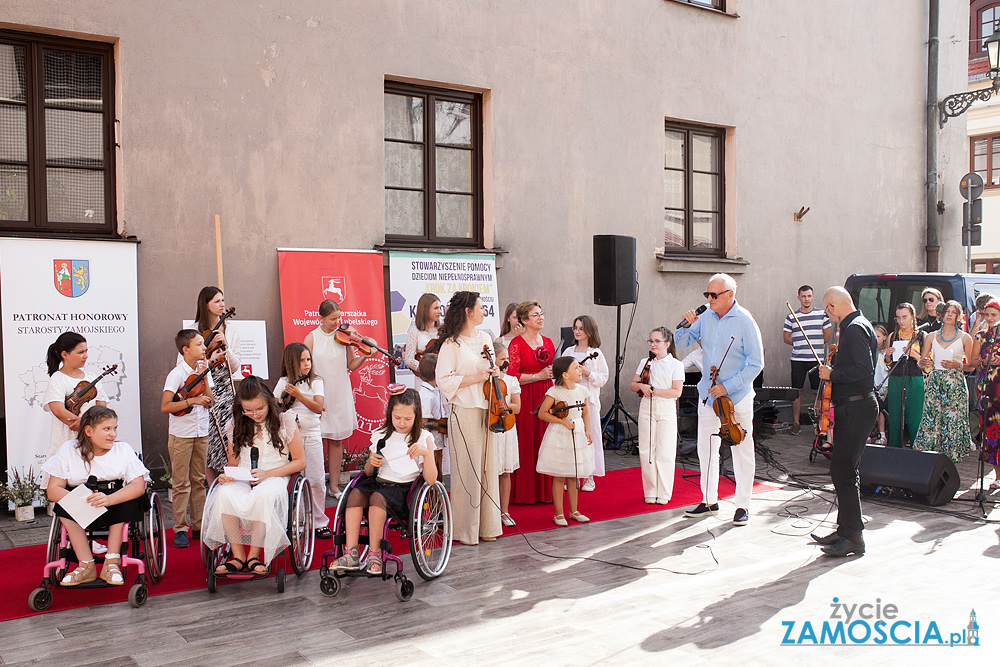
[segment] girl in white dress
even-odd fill
[[[437,338],[440,317],[442,308],[439,297],[432,293],[425,293],[418,299],[414,318],[407,330],[403,356],[405,365],[414,373],[414,388],[419,390],[421,383],[421,379],[419,371],[419,362],[415,356],[419,353],[423,354],[430,343]]]
[[[317,539],[330,539],[333,535],[328,527],[329,519],[325,512],[324,452],[319,419],[324,407],[324,381],[314,374],[309,350],[301,343],[291,343],[285,347],[283,354],[283,375],[278,381],[273,392],[279,403],[292,401],[287,411],[296,416],[306,460],[305,475],[309,482],[313,514],[313,527]]]
[[[569,517],[578,522],[589,522],[589,518],[578,511],[579,479],[590,477],[594,469],[592,438],[588,428],[588,406],[589,390],[579,383],[582,377],[579,363],[571,357],[564,356],[557,359],[552,366],[554,386],[547,390],[538,411],[538,418],[551,424],[545,430],[536,462],[536,472],[554,477],[552,491],[556,525],[567,527],[568,523],[563,511],[563,485],[567,487],[569,500]],[[568,409],[553,411],[556,402],[565,402]]]
[[[287,485],[291,475],[305,469],[305,457],[294,413],[280,413],[276,400],[260,377],[249,375],[241,381],[237,389],[234,417],[228,439],[231,443],[227,451],[229,465],[249,469],[255,482],[237,482],[225,473],[219,476],[217,489],[209,495],[205,505],[201,539],[207,547],[214,549],[229,543],[234,558],[218,567],[217,574],[248,572],[255,575],[264,575],[277,552],[288,546],[287,529],[288,500]],[[257,467],[250,467],[254,455],[258,456]]]
[[[50,501],[57,503],[75,487],[86,483],[91,476],[98,482],[113,482],[105,491],[94,491],[85,499],[91,506],[107,508],[107,512],[95,520],[90,527],[109,527],[108,548],[100,578],[110,585],[121,585],[125,582],[120,567],[123,523],[142,520],[144,508],[140,497],[144,495],[148,472],[129,444],[117,441],[117,414],[112,410],[102,406],[95,406],[87,410],[79,419],[79,437],[65,441],[44,465],[43,470],[48,476],[47,496]],[[84,530],[60,505],[56,504],[54,512],[62,521],[74,550],[78,567],[66,575],[60,583],[64,586],[75,586],[97,579],[95,560]]]
[[[311,352],[315,374],[323,379],[325,392],[324,408],[320,421],[321,435],[327,450],[329,481],[328,494],[335,498],[340,497],[339,480],[343,459],[344,441],[351,436],[358,425],[350,374],[364,363],[365,357],[356,354],[353,347],[342,345],[335,340],[335,334],[341,323],[341,309],[335,301],[325,300],[317,307],[321,318],[321,325],[305,336],[304,344]]]
[[[76,439],[81,417],[66,409],[65,401],[81,381],[91,382],[98,376],[83,370],[88,358],[88,348],[86,339],[79,333],[68,331],[61,334],[48,348],[46,358],[47,370],[50,377],[43,400],[43,408],[52,414],[49,445],[46,454],[47,459],[54,455],[61,445],[68,440]],[[93,400],[81,406],[80,415],[95,405],[103,407],[107,405],[108,397],[100,383],[96,384],[97,395]],[[47,485],[47,478],[43,475],[42,486]]]
[[[581,490],[587,492],[595,490],[595,476],[605,476],[605,467],[601,423],[601,411],[600,390],[609,380],[609,369],[606,359],[600,349],[601,341],[596,321],[591,316],[581,315],[574,320],[573,333],[576,345],[564,351],[564,356],[571,356],[581,364],[581,385],[589,390],[588,408],[589,422],[587,426],[591,435],[595,466],[593,475],[582,481]]]
[[[417,391],[400,386],[401,393],[392,394],[388,400],[385,426],[372,432],[369,456],[364,469],[364,476],[348,494],[345,512],[345,528],[346,536],[345,553],[333,563],[332,570],[361,570],[359,558],[360,526],[366,507],[368,511],[369,534],[373,544],[380,538],[388,516],[392,516],[405,524],[408,514],[406,499],[412,483],[421,475],[427,484],[434,484],[438,478],[433,456],[434,448],[433,439],[429,431],[423,430],[421,404]],[[380,550],[372,548],[366,565],[368,574],[382,575],[383,564]]]
[[[499,492],[501,512],[501,523],[505,526],[514,526],[515,522],[509,513],[509,506],[511,491],[511,474],[520,467],[516,423],[509,431],[498,433],[490,431],[491,444],[497,456],[499,476]],[[507,394],[504,399],[515,416],[520,413],[520,385],[517,379],[504,373],[500,378],[505,383]],[[502,371],[508,367],[508,350],[502,340],[498,339],[493,343],[496,365]]]
[[[642,394],[638,419],[639,441],[639,455],[644,498],[647,504],[666,504],[671,500],[675,473],[675,466],[677,443],[677,419],[676,402],[682,391],[684,378],[684,364],[675,358],[676,350],[671,332],[663,326],[650,331],[648,342],[651,356],[640,363],[629,388]],[[647,363],[650,371],[648,382],[639,382]]]

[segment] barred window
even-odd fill
[[[664,219],[665,225],[664,252],[670,254],[695,254],[719,256],[724,252],[724,188],[723,159],[724,129],[667,122],[665,130],[664,183],[665,207]]]

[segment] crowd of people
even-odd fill
[[[552,503],[554,524],[586,523],[581,493],[595,490],[605,472],[600,393],[611,376],[595,318],[580,314],[572,323],[573,344],[559,350],[543,332],[546,316],[539,301],[508,304],[497,339],[483,329],[483,301],[476,292],[456,292],[446,307],[434,293],[421,296],[406,337],[403,362],[416,374],[416,388],[393,387],[383,427],[375,430],[361,479],[346,498],[347,551],[332,567],[381,574],[379,558],[359,563],[358,528],[365,509],[374,520],[405,511],[406,487],[421,475],[429,484],[449,472],[455,540],[467,545],[493,541],[517,520],[517,504]],[[182,549],[198,539],[209,546],[232,545],[232,558],[219,566],[218,574],[265,573],[273,556],[286,545],[287,477],[301,471],[309,481],[316,539],[332,538],[324,495],[339,499],[344,441],[358,428],[349,375],[367,360],[335,337],[341,326],[341,306],[330,300],[319,304],[320,326],[283,350],[282,375],[273,389],[255,375],[236,380],[240,365],[236,331],[228,326],[224,295],[217,287],[205,287],[197,297],[196,327],[176,334],[177,362],[165,380],[160,409],[168,418],[168,448],[173,496],[174,545]],[[961,305],[933,289],[924,290],[921,314],[910,302],[897,305],[893,331],[870,325],[843,288],[830,288],[816,309],[811,286],[798,289],[799,309],[784,319],[783,337],[792,348],[791,384],[798,389],[829,381],[837,438],[826,443],[840,506],[839,531],[817,539],[832,556],[863,553],[856,467],[866,440],[945,453],[955,460],[972,451],[965,372],[977,373],[983,457],[1000,474],[1000,303],[994,295],[980,295],[973,323],[967,328]],[[736,482],[734,526],[748,523],[755,468],[753,425],[754,382],[764,367],[762,336],[753,315],[736,301],[737,284],[729,275],[717,274],[707,282],[707,308],[687,312],[677,331],[658,326],[648,333],[649,355],[637,366],[630,388],[639,395],[638,444],[644,502],[665,505],[672,499],[677,445],[677,405],[686,373],[676,347],[696,349],[700,357],[697,451],[700,465],[701,502],[684,514],[691,518],[717,515],[720,450],[723,439],[730,445]],[[92,505],[113,508],[102,520],[112,527],[132,518],[149,472],[116,436],[117,418],[98,382],[95,399],[74,413],[64,403],[79,382],[96,380],[86,371],[87,341],[79,334],[67,331],[49,347],[47,362],[51,381],[44,401],[53,418],[48,461],[43,470],[50,500],[56,502],[92,475],[109,485],[87,497]],[[58,506],[80,564],[61,581],[69,587],[97,579],[93,551],[107,550],[100,578],[113,585],[121,584],[119,540],[90,544],[81,528]],[[483,385],[499,388],[514,426],[498,428],[490,422],[490,394]],[[837,355],[827,355],[834,323],[840,328]],[[251,482],[240,485],[226,467],[246,469]],[[800,432],[800,402],[795,402],[791,430]],[[216,479],[218,490],[206,501],[206,485]]]

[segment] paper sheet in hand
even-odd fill
[[[388,462],[393,472],[400,477],[404,477],[411,474],[419,473],[420,469],[416,462],[408,456],[405,448],[395,449],[391,451],[384,450],[383,455],[386,462]]]
[[[251,470],[248,468],[244,468],[237,466],[224,466],[224,474],[238,481],[250,483],[252,481],[256,481],[256,478],[251,475]]]
[[[905,349],[908,345],[908,341],[896,341],[892,343],[893,351],[893,362],[898,361],[901,357]]]
[[[89,526],[96,519],[107,512],[106,507],[95,507],[87,503],[86,499],[93,494],[92,490],[81,484],[72,490],[57,503],[61,507],[71,516],[74,521],[84,528]]]

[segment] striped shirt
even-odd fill
[[[807,313],[803,313],[799,310],[795,313],[803,328],[807,333],[813,348],[821,359],[825,359],[825,348],[823,336],[823,332],[832,327],[832,324],[822,309],[814,308]],[[791,361],[802,361],[815,362],[815,358],[802,332],[796,324],[791,314],[785,317],[783,331],[791,334],[792,344]]]

